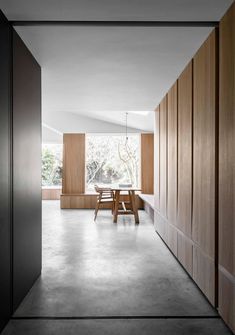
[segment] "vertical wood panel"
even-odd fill
[[[203,252],[202,248],[198,247],[195,244],[193,247],[193,278],[202,291],[207,297],[210,302],[214,305],[215,301],[215,264],[214,259],[213,259]]]
[[[214,30],[209,37],[196,54],[194,58],[194,99],[193,144],[193,229],[192,233],[193,239],[204,251],[208,255],[214,258],[215,254],[215,156],[216,144],[215,140],[216,124],[216,100],[215,96],[216,92],[216,35]]]
[[[63,138],[63,142],[64,146],[63,149],[63,168],[62,189],[62,194],[79,194],[85,192],[85,134],[64,134]]]
[[[162,216],[166,217],[167,213],[167,96],[165,96],[160,104],[160,211]]]
[[[235,7],[234,3],[222,20],[220,26],[220,99],[219,122],[219,262],[223,274],[220,270],[219,293],[219,312],[232,329],[235,331],[235,239],[235,97]]]
[[[193,245],[191,239],[187,238],[185,235],[178,232],[177,239],[177,256],[179,260],[184,267],[191,276],[192,276],[193,270]]]
[[[215,285],[216,281],[215,274],[215,238],[216,226],[215,207],[216,185],[217,181],[215,177],[216,158],[215,154],[217,142],[216,141],[216,117],[217,113],[216,96],[217,65],[216,60],[216,32],[214,30],[207,39],[194,57],[194,89],[193,138],[193,224],[192,237],[198,246],[194,248],[193,269],[193,278],[211,302],[214,305],[218,294],[215,295]]]
[[[158,210],[160,210],[160,110],[159,105],[155,111],[155,115],[154,144],[154,207]]]
[[[141,185],[142,193],[147,194],[153,194],[154,182],[154,135],[152,134],[141,134]]]
[[[220,269],[219,272],[219,312],[225,321],[233,331],[234,333],[235,331],[235,323],[234,319],[235,315],[235,282],[233,278],[231,278],[229,274],[224,271],[224,269]]]
[[[219,260],[221,265],[235,277],[235,200],[235,115],[235,43],[235,4],[223,19],[220,26],[220,101],[219,124],[219,193],[219,234],[220,238],[219,242],[220,248]]]
[[[187,236],[191,237],[191,224],[192,202],[192,63],[191,61],[179,78],[178,83],[178,210],[177,225]]]
[[[172,252],[173,252],[176,257],[177,257],[177,252],[178,246],[177,248],[178,243],[177,234],[177,230],[173,225],[169,224],[168,227],[168,246]]]
[[[168,219],[171,224],[176,224],[177,216],[177,81],[169,91],[168,96],[168,200],[167,204],[168,215]]]

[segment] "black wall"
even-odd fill
[[[11,133],[10,129],[11,117],[11,29],[7,21],[0,11],[0,92],[0,331],[9,318],[11,311],[11,210],[11,171],[10,167],[11,159],[11,144],[10,137]]]
[[[41,68],[15,31],[13,31],[13,163],[13,265],[13,310],[17,307],[41,272]]]
[[[0,10],[0,332],[33,284],[41,272],[41,69],[22,41],[4,16]]]

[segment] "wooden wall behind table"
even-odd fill
[[[150,133],[151,134],[141,134],[141,185],[142,193],[147,194],[153,194],[154,190],[154,138],[154,134]]]
[[[159,119],[160,113],[160,106],[158,106],[155,111],[154,132],[154,207],[159,210],[160,208],[160,163],[159,159],[160,155],[160,117]]]
[[[62,189],[62,194],[76,194],[85,193],[85,134],[64,134],[63,139],[63,166]]]
[[[64,146],[63,149],[63,168],[62,189],[62,193],[60,197],[61,208],[64,209],[74,208],[77,209],[94,209],[96,204],[97,194],[89,194],[85,193],[85,134],[64,134],[63,139]],[[148,153],[152,153],[153,157],[153,147],[150,146],[153,141],[153,134],[144,134],[143,139],[144,146],[148,144],[151,148],[145,151]],[[143,203],[141,199],[137,196],[137,202],[138,208],[143,208]],[[153,167],[146,165],[146,171],[147,169],[151,176],[151,168],[153,172]],[[145,191],[149,190],[150,184],[145,183]],[[102,204],[102,208],[111,208],[110,205],[103,206]],[[127,201],[127,196],[122,196],[121,199],[126,199]],[[147,155],[145,152],[146,158],[147,160]],[[150,149],[152,148],[152,152]]]
[[[61,189],[57,188],[42,188],[42,200],[60,200],[61,191],[62,191]]]
[[[71,208],[76,209],[94,209],[96,204],[97,194],[62,194],[61,197],[61,208],[63,209],[67,209]],[[137,202],[137,206],[139,209],[143,209],[144,205],[143,206],[143,202],[137,195],[136,200]],[[107,209],[111,209],[111,204],[105,204],[100,207],[100,208]],[[121,201],[128,200],[126,195],[121,195],[120,200]]]
[[[216,253],[215,236],[216,228],[215,209],[216,187],[215,169],[216,165],[216,123],[217,103],[216,99],[217,77],[216,50],[217,46],[216,34],[214,30],[199,50],[194,58],[186,67],[178,79],[164,98],[156,110],[155,131],[155,142],[161,149],[155,148],[155,163],[155,175],[160,177],[155,179],[155,193],[155,227],[158,233],[207,297],[212,304],[216,305],[215,289],[216,279],[215,265],[216,261]]]
[[[219,312],[227,324],[235,331],[235,199],[235,107],[235,4],[233,4],[220,23],[220,89],[219,132]]]

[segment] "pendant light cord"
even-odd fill
[[[126,144],[128,140],[128,133],[127,122],[128,114],[126,111],[126,115],[124,116],[126,116],[125,120],[126,126]]]

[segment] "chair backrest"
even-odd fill
[[[102,196],[107,198],[108,197],[113,197],[113,192],[111,188],[103,187],[99,187],[98,185],[94,185],[95,190],[102,198]]]

